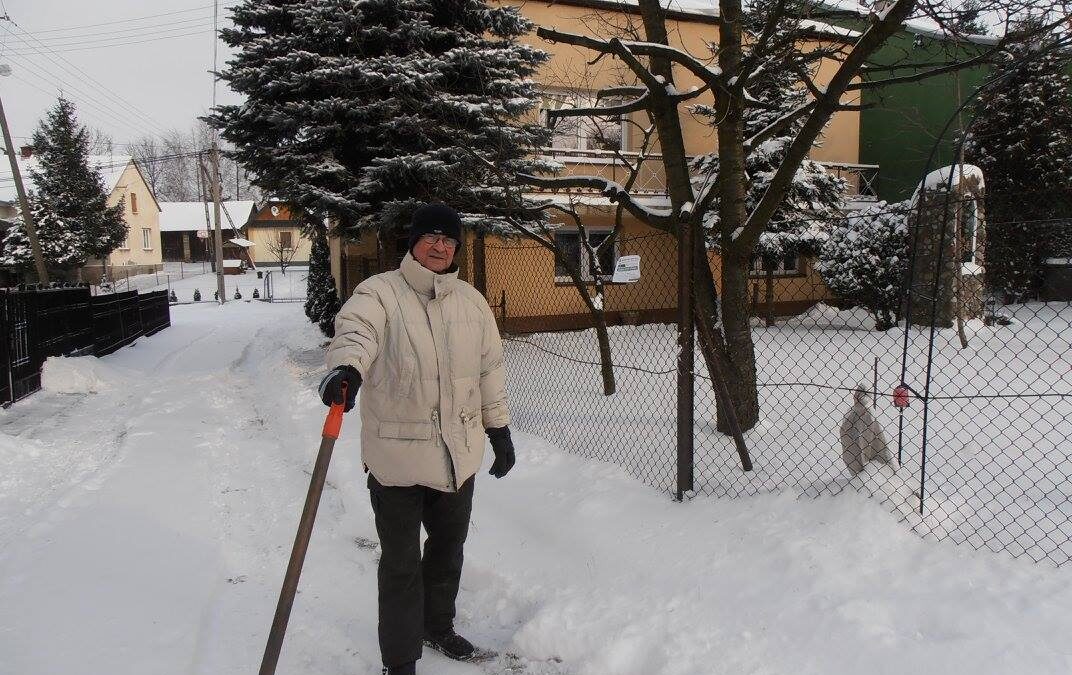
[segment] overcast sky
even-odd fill
[[[82,122],[109,134],[119,144],[170,128],[189,129],[197,116],[207,112],[212,102],[213,3],[209,0],[2,0],[0,14],[7,13],[15,23],[0,20],[0,64],[10,65],[13,75],[0,78],[0,91],[16,146],[25,143],[47,108],[54,104],[60,92],[75,102]],[[221,82],[218,92],[218,102],[233,102],[237,98]],[[227,21],[225,6],[235,4],[235,0],[221,0],[220,25]],[[221,69],[229,51],[221,43],[219,53]],[[127,149],[116,147],[117,154]]]

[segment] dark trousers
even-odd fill
[[[440,633],[452,628],[463,560],[463,549],[469,526],[475,478],[471,478],[452,494],[421,486],[405,487],[385,487],[369,473],[368,484],[381,551],[378,569],[378,631],[382,662],[387,666],[401,665],[421,658],[424,632]],[[420,547],[420,531],[422,523],[427,533],[422,557]]]

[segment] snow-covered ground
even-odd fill
[[[152,274],[137,275],[126,278],[119,276],[114,288],[118,291],[137,290],[143,292],[163,290],[174,290],[179,302],[192,302],[195,289],[201,292],[202,301],[213,300],[217,285],[216,275],[207,264],[195,263],[165,263],[164,271]],[[305,299],[307,292],[308,267],[288,267],[284,274],[277,268],[261,268],[262,273],[271,275],[272,297],[278,300]],[[266,286],[264,278],[258,279],[256,270],[249,270],[240,275],[224,275],[228,300],[232,299],[236,290],[241,291],[244,300],[250,298],[255,287],[264,298]],[[94,293],[108,292],[94,287]]]
[[[714,430],[712,387],[702,370],[696,386],[696,492],[718,496],[754,495],[789,489],[811,495],[840,493],[848,487],[873,495],[919,533],[1063,565],[1072,557],[1072,304],[1034,304],[1002,309],[1017,320],[1010,326],[986,326],[975,320],[966,325],[969,347],[962,350],[954,329],[938,331],[931,394],[941,398],[931,403],[923,517],[918,513],[922,460],[922,403],[914,400],[904,415],[902,465],[895,471],[878,466],[854,479],[843,462],[839,431],[857,388],[872,390],[876,357],[878,369],[876,416],[896,456],[900,417],[889,395],[900,382],[904,329],[876,332],[867,313],[843,312],[821,305],[803,315],[768,328],[757,321],[753,327],[759,370],[761,420],[746,436],[756,470],[743,474],[732,441]],[[507,341],[509,382],[518,424],[584,457],[614,461],[656,488],[673,491],[676,472],[675,328],[664,324],[610,329],[617,394],[603,397],[598,365],[598,351],[593,332],[555,333],[520,336]],[[910,336],[907,381],[922,392],[929,331],[914,329]]]
[[[919,538],[877,503],[853,492],[804,500],[792,492],[726,500],[699,497],[678,505],[613,465],[571,455],[532,435],[517,433],[518,467],[503,481],[480,475],[459,605],[458,629],[484,646],[514,652],[519,658],[478,668],[427,654],[418,667],[424,675],[521,672],[545,675],[688,675],[724,673],[1071,673],[1072,572]],[[103,359],[53,359],[47,363],[42,391],[0,413],[0,671],[20,675],[251,674],[259,663],[312,465],[324,411],[313,390],[322,373],[323,339],[305,320],[298,304],[239,303],[173,306],[172,327]],[[379,673],[375,625],[375,533],[357,447],[359,420],[349,415],[336,450],[278,672],[371,675]]]

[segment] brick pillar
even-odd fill
[[[914,206],[909,217],[909,230],[910,244],[916,247],[912,275],[912,308],[909,320],[913,325],[930,326],[935,301],[937,306],[934,316],[935,325],[943,328],[952,326],[954,318],[954,285],[956,269],[959,262],[955,257],[956,198],[943,191],[924,190],[921,195],[922,206]],[[939,247],[943,239],[943,227],[945,231],[941,255],[941,270],[938,269]],[[936,277],[938,281],[937,297],[934,296]]]

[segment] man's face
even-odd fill
[[[451,267],[458,242],[451,238],[440,234],[425,234],[418,239],[412,250],[413,257],[423,266],[436,273],[441,273]]]

